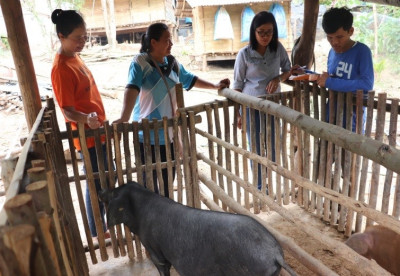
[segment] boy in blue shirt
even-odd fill
[[[320,75],[317,81],[318,85],[335,91],[356,93],[357,90],[364,90],[364,99],[369,91],[373,89],[374,81],[373,63],[370,49],[364,44],[360,42],[354,41],[351,38],[354,32],[353,23],[353,16],[348,8],[343,7],[339,8],[331,8],[323,15],[322,26],[327,36],[328,41],[332,47],[329,52],[327,66],[328,71]],[[354,107],[352,131],[355,131],[356,125],[356,114]],[[365,119],[365,108],[363,108],[363,126]]]

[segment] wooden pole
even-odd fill
[[[0,0],[0,4],[6,26],[8,38],[15,66],[24,106],[24,111],[29,131],[31,130],[42,106],[37,82],[29,45],[24,22],[21,5],[20,1],[16,1]]]

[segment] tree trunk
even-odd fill
[[[26,32],[20,1],[16,1],[0,0],[0,4],[4,18],[8,35],[8,42],[9,42],[13,58],[23,101],[24,111],[29,131],[31,129],[41,108],[41,101],[37,82]]]
[[[114,5],[114,0],[101,0],[102,9],[105,26],[105,30],[107,38],[107,41],[111,49],[116,47],[116,28],[115,24]]]
[[[109,43],[112,49],[115,49],[117,44],[116,35],[115,13],[114,4],[114,0],[107,0],[107,2],[109,10],[109,25],[111,38],[110,39],[110,43]]]
[[[303,23],[302,34],[299,42],[297,46],[293,51],[294,61],[293,63],[302,66],[306,65],[309,69],[313,63],[314,49],[316,33],[316,27],[318,18],[319,4],[319,0],[304,0],[304,18]]]

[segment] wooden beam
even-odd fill
[[[15,66],[21,92],[28,129],[30,130],[34,124],[37,116],[41,108],[41,101],[37,82],[32,59],[24,22],[20,1],[16,1],[0,0],[0,4],[2,11],[8,35],[8,40],[11,50]]]

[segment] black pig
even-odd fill
[[[213,211],[201,210],[185,206],[152,192],[135,182],[130,182],[110,191],[106,190],[101,191],[99,195],[100,199],[108,204],[107,216],[108,226],[112,226],[123,223],[128,226],[131,231],[139,237],[161,275],[170,275],[171,264],[181,276],[242,275],[279,275],[282,266],[293,275],[296,275],[284,261],[282,247],[268,230],[255,220],[247,216]]]

